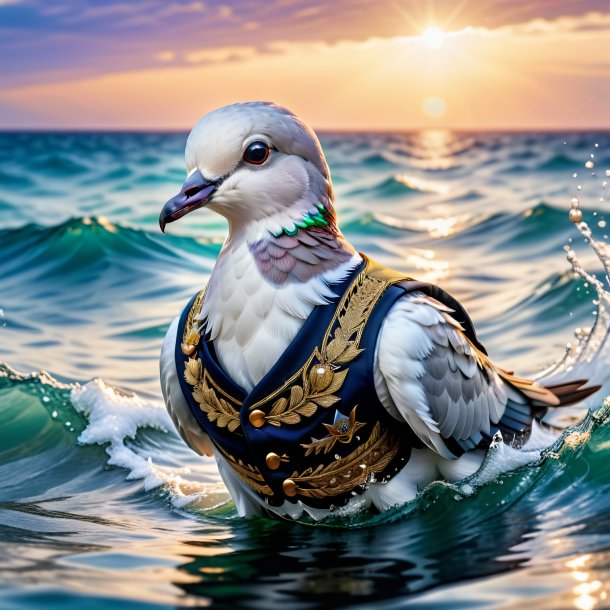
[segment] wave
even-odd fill
[[[90,171],[86,165],[73,159],[71,155],[57,153],[33,159],[28,169],[48,175],[66,177],[70,177]]]
[[[348,197],[356,197],[369,196],[382,199],[391,198],[402,197],[421,192],[418,188],[394,177],[389,177],[371,186],[355,189],[348,193]]]
[[[557,154],[539,162],[523,163],[521,162],[514,165],[510,165],[501,169],[501,173],[510,174],[520,173],[551,172],[563,172],[574,171],[582,166],[582,162],[564,154]],[[536,159],[540,156],[536,154],[528,154],[525,152],[518,155],[514,152],[509,158],[516,159],[520,161],[529,161],[532,159]]]
[[[566,221],[566,212],[542,202],[522,212],[471,213],[454,216],[415,220],[398,218],[388,214],[375,213],[371,215],[372,220],[379,225],[419,233],[427,233],[434,237],[442,237],[451,240],[469,240],[477,236],[494,235],[494,248],[506,242],[512,244],[539,241],[551,238],[556,245],[560,234],[569,232],[571,227]]]
[[[162,261],[175,264],[178,259],[181,266],[195,265],[190,260],[191,254],[211,261],[215,259],[220,249],[220,244],[213,240],[205,240],[157,233],[113,223],[102,217],[73,218],[51,227],[31,224],[14,229],[0,229],[0,270],[4,277],[26,273],[36,275],[47,279],[61,277],[62,283],[75,278],[82,279],[83,270],[95,270],[99,272],[110,264],[122,269],[129,261],[135,265],[140,261]]]
[[[3,407],[0,413],[3,431],[3,445],[0,451],[0,467],[34,458],[39,466],[30,472],[20,470],[19,484],[30,491],[40,493],[40,486],[58,484],[66,475],[81,484],[91,477],[103,485],[104,473],[108,466],[120,469],[124,481],[140,481],[141,489],[146,492],[158,491],[176,507],[192,504],[199,510],[212,510],[228,503],[228,495],[220,483],[214,466],[203,458],[195,458],[175,433],[170,418],[162,404],[142,398],[136,394],[113,386],[97,378],[85,384],[60,382],[45,372],[21,374],[0,362],[0,397]],[[45,465],[43,478],[39,467]],[[0,487],[12,484],[6,480]]]
[[[170,506],[188,510],[192,516],[234,518],[235,510],[212,462],[191,453],[177,436],[163,406],[97,379],[84,384],[60,382],[46,373],[21,374],[0,363],[0,393],[5,443],[0,451],[0,467],[34,458],[36,465],[31,471],[20,469],[19,485],[38,489],[42,485],[56,485],[68,476],[77,486],[91,487],[91,477],[109,493],[119,496],[132,489],[127,482],[137,481],[141,491],[168,500]],[[448,511],[471,511],[475,506],[481,519],[504,511],[515,501],[533,488],[550,503],[573,489],[574,480],[559,489],[557,479],[574,470],[584,454],[596,474],[579,493],[593,495],[600,478],[607,470],[600,448],[610,441],[610,401],[606,401],[596,412],[590,412],[581,422],[566,429],[560,437],[538,426],[523,447],[515,448],[497,436],[479,472],[457,483],[435,482],[422,491],[415,500],[379,515],[360,510],[331,517],[322,523],[328,526],[349,526],[358,528],[406,519],[427,511],[432,521]],[[109,475],[117,488],[111,491],[110,482],[103,479]],[[0,486],[12,485],[6,479]],[[127,484],[121,488],[120,478]]]

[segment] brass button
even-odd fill
[[[290,497],[294,497],[297,493],[297,486],[295,482],[291,479],[285,479],[282,485],[283,489],[286,496]]]
[[[249,421],[253,426],[258,428],[262,427],[265,423],[265,414],[263,411],[256,409],[251,412],[249,416]]]
[[[269,452],[266,457],[266,463],[269,469],[274,470],[278,469],[280,465],[281,461],[280,456],[273,452]]]

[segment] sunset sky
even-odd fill
[[[236,101],[263,99],[290,107],[316,128],[361,130],[433,127],[497,129],[569,129],[610,127],[610,5],[608,0],[461,1],[343,0],[306,2],[299,0],[235,1],[122,0],[96,1],[0,0],[0,128],[187,129],[209,109]]]

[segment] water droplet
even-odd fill
[[[595,148],[599,148],[599,143],[595,143],[594,146]]]
[[[610,169],[606,169],[608,170],[605,170],[605,175],[609,177],[610,177]]]
[[[577,190],[581,190],[582,188],[583,187],[579,184],[578,186],[577,184]]]
[[[573,178],[576,178],[578,175],[578,173],[576,172],[573,173]]]
[[[605,228],[607,223],[606,222],[605,220],[601,220],[597,222],[599,228]]]
[[[591,153],[590,156],[592,159],[595,157],[594,153]]]
[[[58,414],[57,410],[54,410],[51,415],[52,415],[53,418],[57,418]]]
[[[579,204],[579,200],[577,197],[573,197],[571,200],[571,204],[572,208],[577,208]]]
[[[571,209],[569,213],[569,220],[573,223],[578,223],[582,221],[582,211],[578,209]]]
[[[46,403],[50,402],[50,398],[47,396],[43,396],[42,400]]]
[[[594,166],[594,162],[592,160],[588,160],[585,164],[585,167],[588,169],[592,169]]]

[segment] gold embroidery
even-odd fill
[[[234,407],[224,398],[218,395],[216,390],[219,389],[211,386],[212,381],[207,371],[203,369],[202,361],[198,358],[190,358],[185,364],[185,379],[189,385],[193,386],[192,396],[198,404],[200,409],[206,414],[210,422],[215,422],[219,428],[227,427],[230,432],[235,431],[240,426],[239,409]],[[225,393],[225,396],[229,399],[232,398]]]
[[[295,424],[301,422],[301,416],[310,417],[317,411],[318,407],[327,408],[338,402],[340,398],[335,395],[342,387],[349,369],[337,371],[338,366],[347,364],[356,358],[363,350],[358,347],[370,313],[378,300],[391,282],[370,277],[362,272],[345,294],[325,334],[321,348],[316,350],[303,366],[281,389],[262,401],[249,408],[253,409],[268,402],[280,393],[287,393],[275,400],[265,419],[269,424],[279,427],[283,424]]]
[[[377,422],[368,440],[347,456],[337,460],[326,466],[320,465],[314,469],[310,467],[301,473],[295,471],[290,478],[296,485],[296,494],[306,497],[321,498],[340,495],[366,483],[371,475],[382,472],[397,454],[400,442],[398,437],[392,436],[389,430],[381,433],[381,424]]]
[[[190,356],[195,352],[200,340],[200,331],[198,322],[195,318],[200,312],[203,302],[205,294],[205,288],[197,296],[187,316],[181,346],[182,351],[185,355]]]
[[[301,446],[306,449],[305,456],[308,456],[313,453],[316,455],[323,451],[327,455],[337,442],[345,444],[350,442],[356,432],[367,424],[356,422],[356,406],[352,410],[349,416],[349,419],[345,418],[338,421],[335,425],[323,424],[329,433],[329,435],[321,439],[315,439],[312,437],[312,442],[308,444],[302,444]]]
[[[271,488],[266,484],[263,476],[257,467],[246,464],[230,455],[221,448],[217,446],[218,449],[227,460],[235,471],[246,484],[257,492],[269,496],[273,496],[274,494]]]

